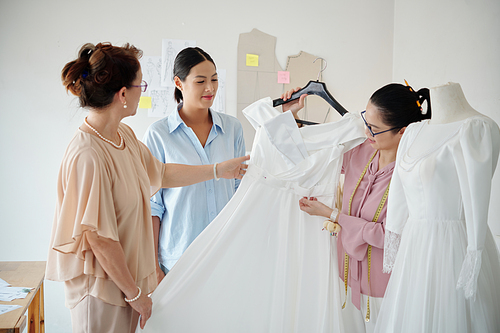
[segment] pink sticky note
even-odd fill
[[[288,71],[278,71],[278,83],[290,84],[290,72]]]

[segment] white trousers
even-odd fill
[[[368,323],[365,320],[367,309],[367,302],[368,296],[361,294],[360,303],[360,311],[353,304],[351,300],[351,289],[348,285],[348,289],[346,307],[342,311],[342,315],[344,327],[344,331],[347,333],[370,333],[374,332],[377,318],[383,298],[374,297],[370,297],[370,319]],[[342,287],[345,283],[341,280]],[[345,296],[345,289],[343,289],[344,293]]]

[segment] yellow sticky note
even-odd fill
[[[259,56],[254,54],[246,54],[246,66],[258,67],[259,65]]]
[[[152,98],[150,97],[145,96],[141,96],[140,99],[139,104],[139,108],[148,109],[150,109],[152,106]]]

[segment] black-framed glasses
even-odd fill
[[[143,92],[146,92],[148,85],[146,81],[142,80],[142,84],[140,85],[131,85],[131,87],[137,87],[141,88],[142,93]]]
[[[372,130],[371,126],[367,123],[365,118],[364,115],[366,113],[366,109],[365,111],[361,112],[361,116],[366,126],[373,137],[380,134],[394,130],[399,128],[400,127],[395,127],[387,130],[375,133]]]

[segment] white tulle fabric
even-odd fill
[[[321,201],[331,206],[334,201],[342,162],[342,153],[365,141],[363,125],[358,116],[348,114],[335,123],[298,128],[291,113],[280,113],[271,106],[272,100],[268,98],[250,105],[244,112],[256,130],[249,167],[235,195],[221,212],[190,246],[152,295],[153,314],[142,331],[138,328],[137,332],[214,332],[220,333],[249,332],[344,332],[341,317],[341,288],[338,276],[335,238],[321,230],[324,218],[310,216],[299,210],[299,199],[304,196],[316,196]]]
[[[386,231],[384,269],[392,272],[377,322],[376,332],[500,332],[500,289],[498,282],[500,271],[498,251],[487,222],[492,178],[497,163],[500,146],[500,132],[496,123],[484,116],[476,116],[455,123],[431,125],[426,121],[408,126],[400,143],[389,195]],[[428,140],[434,130],[441,132],[442,141]],[[423,153],[411,155],[411,151]]]

